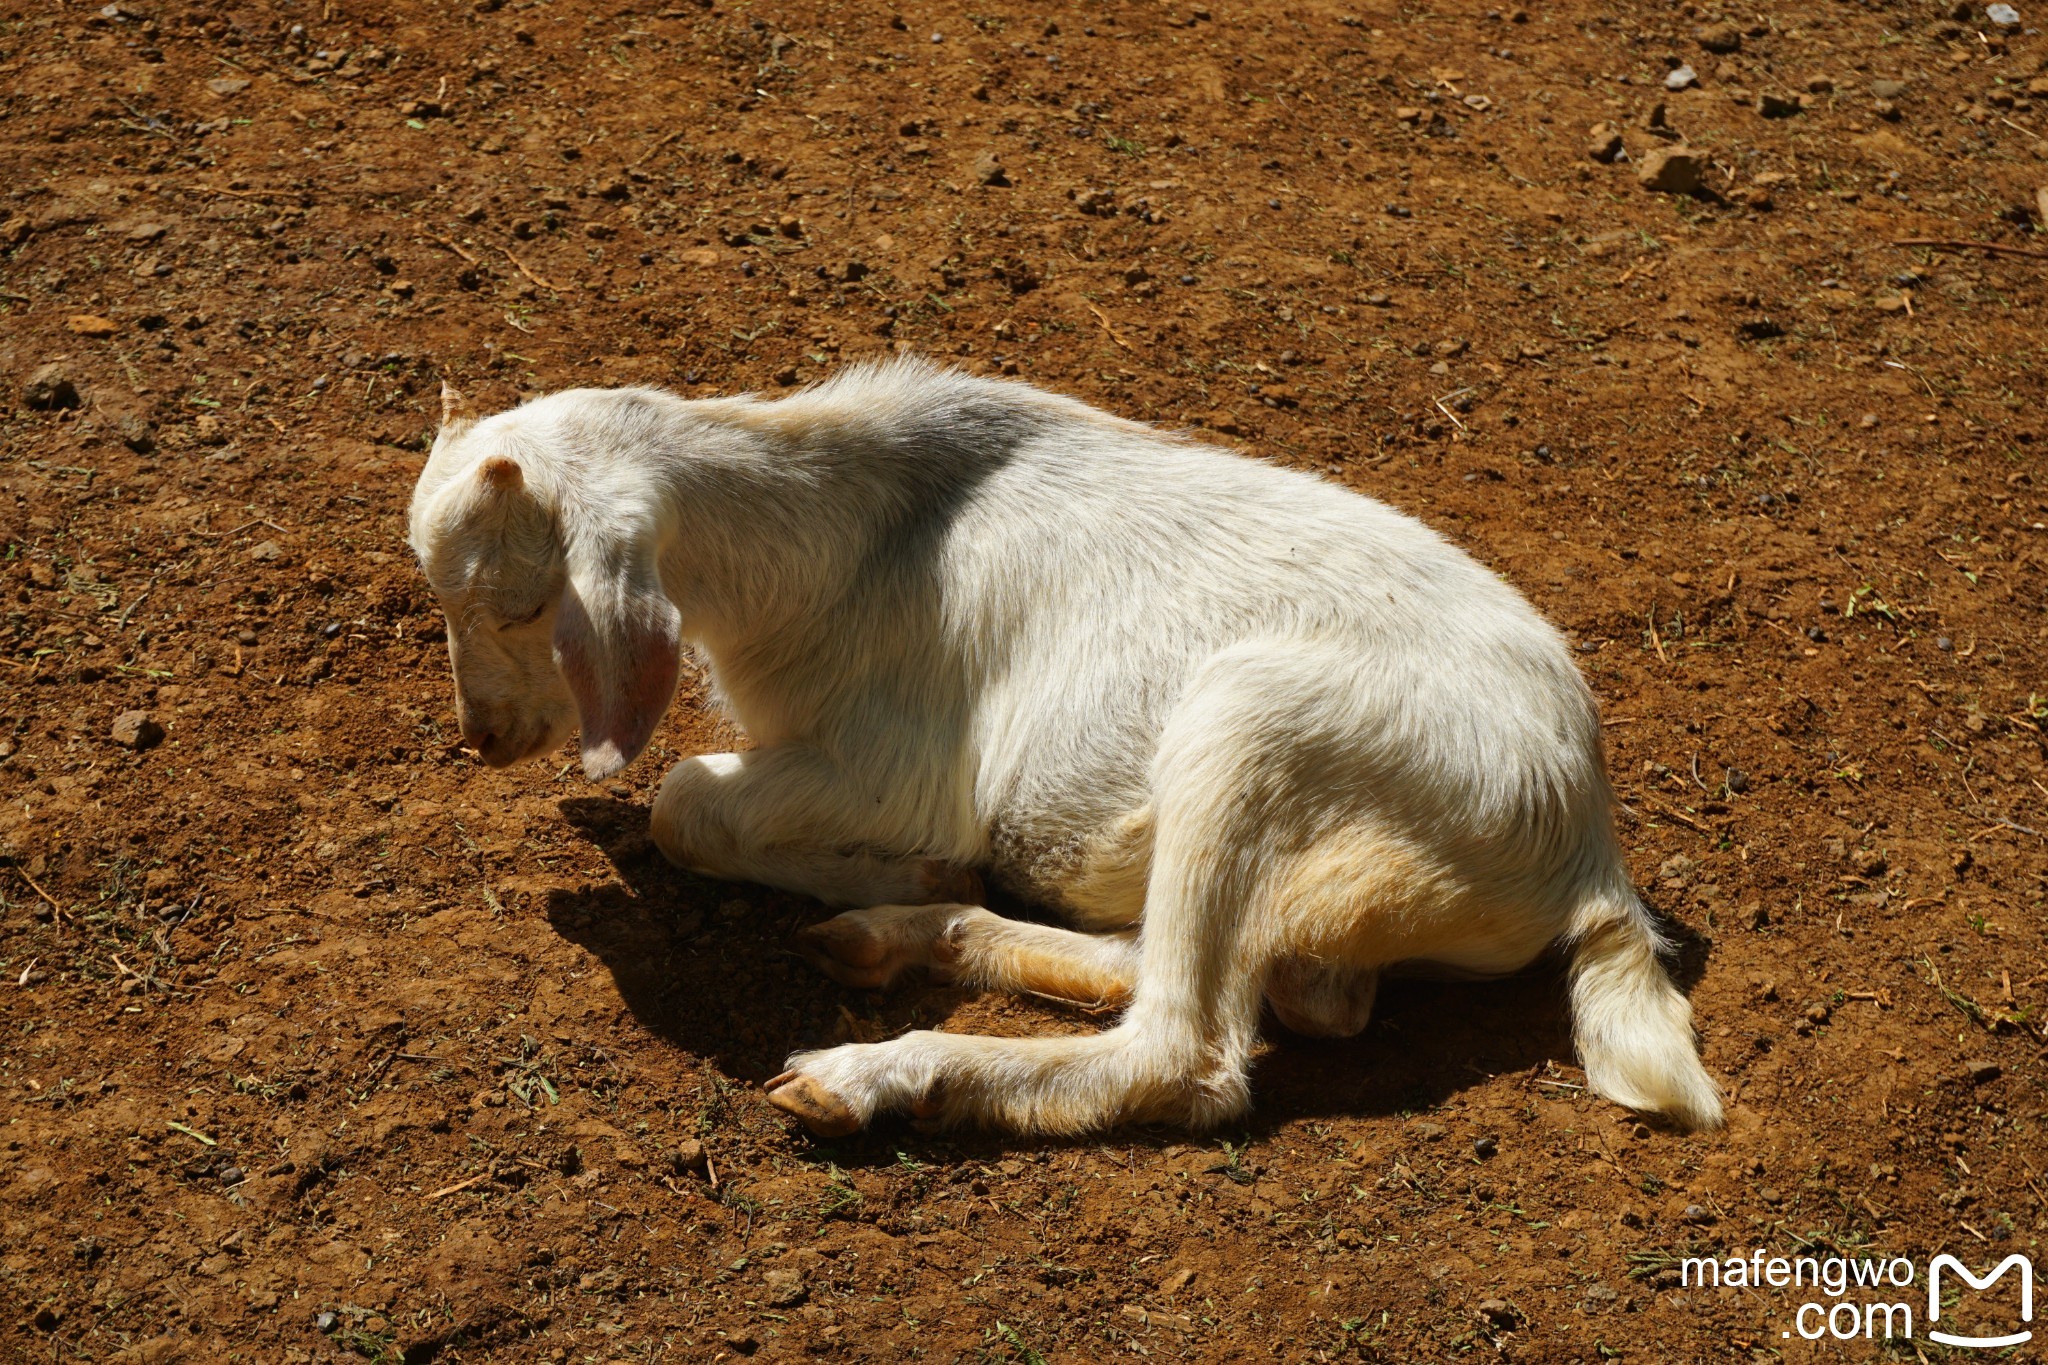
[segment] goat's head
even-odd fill
[[[615,774],[641,752],[672,697],[679,672],[679,614],[662,590],[656,561],[658,529],[647,500],[578,484],[585,462],[565,462],[557,429],[518,410],[479,422],[459,394],[444,386],[442,424],[412,498],[410,540],[445,615],[463,738],[494,768],[549,752],[580,722],[583,767],[593,781]]]

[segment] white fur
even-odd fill
[[[1694,1052],[1688,1004],[1666,978],[1613,836],[1596,709],[1559,636],[1503,581],[1414,520],[1331,484],[1105,415],[1064,397],[903,361],[848,370],[790,398],[687,401],[650,389],[563,391],[477,423],[454,400],[414,497],[411,540],[448,614],[464,731],[495,764],[546,751],[580,713],[586,770],[604,777],[636,756],[671,697],[679,648],[694,646],[755,749],[681,762],[663,782],[652,819],[656,841],[675,863],[864,908],[807,933],[805,951],[841,979],[879,985],[908,965],[1063,998],[1130,1003],[1118,1023],[1093,1037],[1019,1040],[923,1033],[796,1056],[773,1096],[822,1131],[841,1131],[887,1110],[1036,1131],[1076,1131],[1131,1119],[1213,1124],[1243,1112],[1262,993],[1295,1028],[1343,1034],[1363,1028],[1380,968],[1420,960],[1479,975],[1516,971],[1556,938],[1573,943],[1577,1036],[1593,1090],[1696,1127],[1719,1123],[1721,1099]],[[968,905],[979,872],[1060,909],[1082,933],[1006,922]]]

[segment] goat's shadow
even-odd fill
[[[777,1073],[790,1051],[938,1025],[973,998],[973,992],[911,984],[883,994],[847,990],[818,974],[786,950],[794,931],[831,913],[808,898],[748,884],[716,882],[671,867],[650,843],[645,805],[606,798],[570,798],[560,804],[569,824],[610,858],[620,883],[548,893],[547,915],[557,932],[595,954],[611,972],[622,1003],[649,1034],[710,1061],[727,1075],[758,1081]],[[1475,982],[1444,982],[1395,976],[1384,979],[1370,1026],[1357,1038],[1330,1040],[1299,1037],[1267,1020],[1265,1049],[1253,1071],[1254,1113],[1238,1131],[1260,1136],[1301,1118],[1388,1116],[1432,1111],[1469,1088],[1506,1073],[1538,1073],[1574,1062],[1563,957],[1553,952],[1511,978]],[[910,1138],[920,1149],[983,1152],[1063,1145],[1057,1141],[965,1135],[931,1138],[884,1126],[876,1134],[835,1144],[833,1157],[845,1164],[887,1159]],[[1689,993],[1702,975],[1710,945],[1702,935],[1663,915],[1658,925],[1676,947],[1669,966],[1680,989]],[[1126,1139],[1167,1143],[1186,1140],[1185,1132],[1134,1129]],[[1029,918],[1031,909],[995,899],[990,907]]]

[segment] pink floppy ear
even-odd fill
[[[553,644],[556,662],[575,699],[580,715],[582,761],[587,778],[597,782],[620,771],[642,752],[671,701],[679,678],[680,613],[663,591],[649,556],[635,545],[621,555],[569,556],[569,579],[557,613]]]

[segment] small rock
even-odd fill
[[[1637,166],[1638,182],[1647,190],[1660,193],[1702,195],[1705,190],[1704,172],[1706,159],[1699,153],[1685,146],[1657,147],[1650,151]]]
[[[147,455],[154,451],[156,447],[152,426],[147,420],[134,413],[120,415],[115,424],[116,430],[124,444],[135,453]]]
[[[785,387],[795,385],[798,381],[799,375],[795,366],[785,366],[776,370],[773,375],[774,382]]]
[[[1727,770],[1726,783],[1727,787],[1730,792],[1739,794],[1748,791],[1750,786],[1750,778],[1743,770],[1731,768]]]
[[[1686,1205],[1681,1216],[1684,1222],[1699,1225],[1711,1224],[1716,1221],[1715,1215],[1703,1206],[1695,1204]]]
[[[316,1330],[322,1333],[330,1333],[335,1330],[338,1323],[338,1316],[330,1311],[315,1314],[314,1323]]]
[[[1758,1192],[1759,1199],[1767,1205],[1776,1206],[1782,1203],[1782,1193],[1773,1187],[1763,1187]]]
[[[1695,865],[1692,859],[1683,854],[1673,854],[1660,865],[1657,876],[1659,880],[1679,886],[1683,886],[1691,880]]]
[[[1803,112],[1804,106],[1799,100],[1793,97],[1769,93],[1763,93],[1757,97],[1754,107],[1759,116],[1769,119],[1789,118]]]
[[[167,228],[164,224],[156,222],[146,222],[131,228],[127,234],[127,239],[131,242],[139,244],[155,243],[166,234]]]
[[[1986,1084],[1999,1078],[2002,1074],[2002,1068],[1998,1063],[1985,1059],[1966,1061],[1964,1071],[1974,1084]]]
[[[1489,1298],[1476,1305],[1476,1310],[1479,1315],[1500,1326],[1511,1326],[1518,1317],[1513,1307],[1504,1300]]]
[[[1698,83],[1698,75],[1694,68],[1688,64],[1678,67],[1667,74],[1664,82],[1666,89],[1675,92],[1687,90]]]
[[[42,366],[32,373],[24,387],[24,402],[32,409],[44,411],[79,407],[80,398],[77,388],[59,364],[53,362]]]
[[[206,81],[206,88],[217,97],[225,99],[240,93],[249,87],[251,80],[243,78],[217,78]]]
[[[282,548],[273,540],[265,540],[250,548],[247,555],[252,559],[262,562],[274,561],[282,555]]]
[[[803,1302],[807,1296],[808,1290],[801,1273],[794,1269],[776,1269],[768,1271],[764,1278],[766,1299],[770,1306],[780,1308],[793,1307]]]
[[[2021,22],[2021,17],[2018,11],[2011,5],[2001,3],[1988,5],[1985,16],[1995,25],[2002,27],[2017,27]]]
[[[1498,1145],[1496,1139],[1490,1136],[1482,1136],[1474,1140],[1473,1147],[1475,1155],[1482,1159],[1489,1159],[1498,1153]]]
[[[1622,156],[1625,147],[1620,132],[1610,123],[1603,122],[1592,126],[1585,152],[1591,159],[1604,164],[1611,164]]]
[[[702,1142],[690,1138],[679,1143],[670,1156],[670,1165],[675,1174],[702,1174],[708,1169],[708,1157]]]
[[[165,738],[165,728],[149,713],[138,709],[121,713],[115,718],[111,730],[112,739],[125,747],[139,752],[155,747]]]
[[[76,314],[67,318],[66,325],[67,329],[77,335],[89,337],[105,337],[115,335],[119,330],[118,324],[111,319],[101,315],[85,314]]]
[[[983,151],[976,158],[973,164],[973,175],[977,183],[989,187],[1006,187],[1012,184],[1005,170],[996,154],[990,151]]]
[[[1907,92],[1908,85],[1906,81],[1894,79],[1875,79],[1870,82],[1869,88],[1872,95],[1880,99],[1893,100],[1900,98]]]
[[[1427,1121],[1419,1121],[1410,1125],[1410,1132],[1417,1137],[1426,1141],[1434,1141],[1444,1136],[1448,1130],[1444,1125]]]
[[[1726,54],[1738,51],[1742,45],[1742,31],[1735,25],[1726,21],[1700,27],[1695,33],[1695,38],[1706,51],[1717,54]]]

